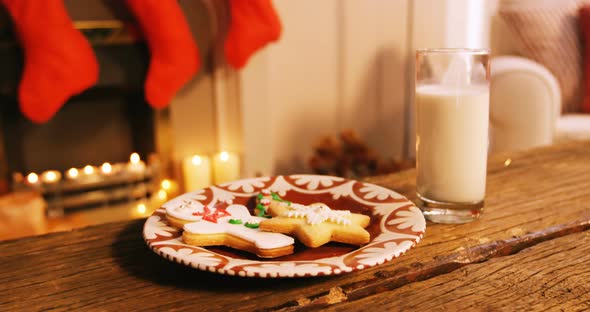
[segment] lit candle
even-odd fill
[[[157,193],[158,198],[161,200],[165,200],[167,199],[167,195],[166,191],[165,191],[161,189]]]
[[[89,175],[90,175],[94,174],[95,170],[93,166],[89,165],[86,165],[83,169],[84,174]]]
[[[145,162],[141,161],[140,157],[138,153],[132,153],[130,156],[130,161],[128,167],[130,171],[135,172],[143,172],[145,169]]]
[[[171,184],[170,180],[166,179],[164,179],[163,181],[162,179],[161,185],[162,189],[166,191],[170,190],[171,188]]]
[[[30,184],[34,184],[38,183],[39,179],[38,175],[35,173],[29,173],[27,176],[27,182]]]
[[[178,183],[172,180],[168,179],[163,179],[160,184],[160,189],[154,198],[156,198],[160,203],[159,205],[163,204],[165,200],[166,200],[173,197],[178,193],[179,189]],[[162,195],[165,194],[165,196]]]
[[[53,170],[42,172],[41,179],[44,183],[53,183],[58,182],[61,178],[61,174],[59,171]]]
[[[195,156],[188,157],[183,160],[183,172],[185,188],[187,192],[208,187],[211,183],[211,170],[210,161],[208,157],[199,155],[193,155]]]
[[[230,153],[224,151],[218,154],[214,158],[213,164],[214,182],[217,184],[228,182],[239,179],[240,175],[240,169],[239,158],[236,154]]]
[[[139,214],[143,214],[145,213],[147,209],[145,204],[143,203],[141,203],[136,206],[137,213],[138,212]]]
[[[70,168],[67,172],[67,174],[68,178],[73,179],[77,178],[79,174],[79,173],[78,169],[74,168]]]
[[[131,164],[138,164],[140,162],[140,158],[139,154],[135,152],[130,155],[130,160]]]
[[[106,162],[101,165],[101,171],[104,175],[108,175],[112,173],[112,167],[110,163]]]

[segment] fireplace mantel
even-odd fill
[[[180,166],[182,159],[192,154],[212,154],[224,150],[241,154],[241,118],[236,92],[237,75],[224,64],[220,49],[224,30],[228,22],[226,2],[210,0],[199,1],[181,0],[180,4],[199,47],[202,67],[197,75],[181,89],[168,108],[155,111],[149,121],[153,126],[141,122],[133,131],[142,132],[141,125],[147,126],[146,131],[153,132],[153,151],[158,154],[162,162],[163,174],[181,182]],[[141,94],[150,54],[140,37],[132,35],[134,26],[133,17],[127,12],[123,2],[116,0],[66,0],[65,5],[75,25],[90,41],[99,61],[100,75],[98,83],[92,88],[71,100],[85,102],[85,106],[96,99],[126,93]],[[18,42],[11,32],[0,33],[0,64],[6,64],[0,74],[0,93],[4,98],[4,106],[17,114],[16,90],[22,69],[22,57]],[[6,163],[6,149],[19,148],[7,144],[6,138],[13,134],[1,129],[4,140],[0,140],[0,173],[4,181],[10,181],[12,173]],[[9,30],[11,21],[6,12],[0,11],[0,25]],[[22,120],[27,127],[38,127],[38,132],[43,132],[45,128]],[[98,106],[95,113],[107,112]],[[144,101],[141,105],[151,110]],[[56,169],[47,167],[39,170]],[[5,109],[1,114],[6,117]],[[65,103],[70,106],[76,103]]]

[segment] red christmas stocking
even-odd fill
[[[34,122],[43,123],[50,119],[72,95],[78,94],[94,84],[98,78],[98,66],[91,47],[84,37],[75,29],[61,1],[15,0],[1,0],[13,18],[16,31],[24,50],[24,56],[25,60],[24,69],[18,92],[20,107],[23,114]]]
[[[229,31],[225,43],[225,53],[226,59],[230,65],[237,69],[244,67],[250,57],[257,51],[269,43],[278,40],[281,34],[282,28],[279,18],[272,5],[271,0],[230,0],[230,13],[231,19]]]
[[[150,63],[145,85],[145,96],[149,104],[156,108],[162,108],[168,105],[176,93],[198,70],[200,65],[198,48],[193,38],[187,22],[176,0],[127,0],[127,5],[136,17],[150,49]]]
[[[581,37],[582,41],[583,51],[583,57],[584,63],[583,67],[584,71],[584,85],[583,89],[584,95],[582,105],[582,111],[586,113],[590,113],[590,5],[586,5],[579,9],[579,20]]]

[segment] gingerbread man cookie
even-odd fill
[[[356,214],[346,210],[334,210],[322,203],[316,203],[309,205],[298,204],[283,200],[278,195],[265,190],[257,196],[257,210],[259,215],[271,215],[272,219],[265,219],[260,222],[260,230],[281,233],[295,236],[301,242],[308,247],[318,247],[331,241],[359,245],[367,244],[370,240],[370,234],[364,229],[370,224],[370,217],[362,214]]]
[[[251,216],[247,208],[242,205],[223,205],[213,208],[204,206],[202,217],[200,221],[188,223],[184,225],[183,240],[185,243],[197,246],[218,246],[223,245],[253,253],[262,258],[275,258],[293,253],[294,247],[294,239],[284,234],[267,232],[262,232],[259,228],[259,223],[266,218]]]

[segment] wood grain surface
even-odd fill
[[[561,245],[587,242],[590,222],[590,142],[578,142],[515,153],[492,156],[490,160],[485,211],[479,221],[461,225],[443,225],[428,223],[424,241],[405,255],[386,264],[342,276],[274,280],[238,278],[198,271],[163,259],[148,249],[141,236],[143,220],[108,224],[67,232],[4,242],[0,243],[2,266],[0,273],[0,311],[25,310],[191,310],[294,311],[327,308],[361,310],[378,303],[385,306],[388,301],[399,303],[405,294],[424,295],[425,289],[449,293],[436,301],[440,308],[448,308],[469,290],[468,282],[483,287],[491,282],[497,288],[523,295],[528,284],[499,278],[503,263],[514,270],[523,267],[520,275],[523,279],[534,264],[527,266],[522,261],[546,260],[545,266],[556,265],[556,272],[542,271],[536,274],[538,279],[551,281],[554,290],[563,288],[580,289],[583,280],[572,278],[562,280],[550,274],[575,272],[577,258],[558,256],[577,252]],[[390,188],[412,198],[415,191],[415,172],[411,170],[398,174],[372,178],[367,180]],[[584,307],[584,301],[571,299],[564,295],[558,301],[546,296],[537,295],[533,302],[523,301],[521,306],[533,310],[543,310],[557,304],[572,304],[567,307]],[[406,306],[430,307],[416,300]],[[469,278],[457,279],[468,271]],[[583,264],[577,273],[584,275]],[[510,307],[499,303],[496,307]]]
[[[360,300],[340,305],[331,310],[342,311],[361,306],[371,306],[380,311],[431,311],[476,309],[490,311],[503,310],[507,311],[544,310],[573,311],[590,309],[590,252],[590,231],[557,238],[525,249],[514,255],[492,259],[487,262],[469,265],[448,274],[441,275],[422,282],[413,283],[386,293],[364,298]]]

